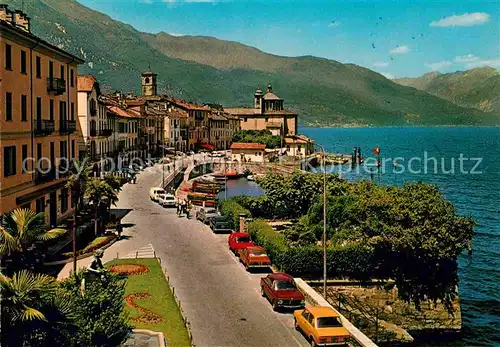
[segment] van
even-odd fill
[[[154,188],[150,188],[150,192],[149,195],[151,200],[157,202],[158,202],[159,198],[165,196],[166,192],[163,188],[157,187],[152,187]]]

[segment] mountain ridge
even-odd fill
[[[428,73],[416,78],[405,78],[395,79],[394,82],[421,90],[450,101],[460,106],[474,108],[484,111],[500,113],[500,72],[493,67],[485,66],[463,71],[458,71],[443,74],[439,73]]]
[[[302,124],[313,125],[338,125],[351,124],[374,125],[479,125],[500,124],[497,115],[455,105],[445,100],[428,93],[394,83],[374,71],[352,64],[343,64],[337,61],[309,56],[295,57],[283,57],[267,53],[243,44],[204,36],[174,36],[164,33],[153,34],[141,32],[129,25],[115,20],[109,16],[85,7],[73,0],[34,0],[24,4],[25,10],[32,19],[32,27],[35,34],[58,46],[84,58],[88,62],[79,69],[80,73],[96,75],[105,92],[117,90],[140,92],[140,73],[150,66],[158,75],[160,93],[167,94],[190,101],[221,103],[225,106],[252,106],[254,89],[272,83],[275,91],[285,100],[285,106],[298,112]],[[21,0],[8,0],[7,4],[13,9],[21,8]],[[227,54],[217,55],[214,51],[222,46]]]

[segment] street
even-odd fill
[[[236,257],[229,252],[227,244],[227,235],[216,235],[206,226],[195,220],[177,216],[174,209],[166,209],[149,200],[149,188],[158,185],[161,180],[161,166],[157,165],[144,171],[138,176],[137,184],[126,184],[119,196],[118,208],[132,208],[131,212],[121,222],[130,227],[140,240],[151,242],[157,254],[162,260],[162,265],[168,270],[168,275],[190,323],[195,346],[304,346],[308,345],[303,337],[294,329],[292,313],[275,313],[269,304],[260,294],[259,279],[266,274],[248,274]]]

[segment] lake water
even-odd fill
[[[227,180],[227,187],[226,191],[220,191],[217,196],[218,200],[222,200],[226,197],[229,198],[231,197],[244,195],[245,196],[260,196],[264,194],[263,190],[253,181],[249,181],[245,178],[241,178],[237,179]]]
[[[365,159],[365,164],[356,170],[346,170],[350,167],[345,165],[340,173],[347,179],[371,178],[384,184],[401,184],[412,181],[420,181],[437,185],[445,197],[455,205],[459,214],[472,216],[478,223],[473,242],[473,255],[470,259],[465,253],[459,259],[460,292],[464,333],[464,339],[450,343],[447,346],[500,346],[500,148],[500,128],[456,128],[442,127],[433,128],[300,128],[300,132],[312,138],[329,152],[351,154],[354,146],[359,146]],[[376,171],[376,157],[371,151],[379,145],[381,159],[386,158],[385,164],[380,166],[386,170],[380,177]],[[339,167],[331,167],[331,171],[339,172]],[[398,157],[396,166],[392,163]]]

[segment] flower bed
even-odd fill
[[[112,265],[108,267],[109,271],[114,273],[127,275],[128,276],[139,275],[144,274],[149,272],[149,268],[146,266],[142,264],[135,264],[131,263],[127,264],[128,263],[121,263],[123,264],[118,264]]]

